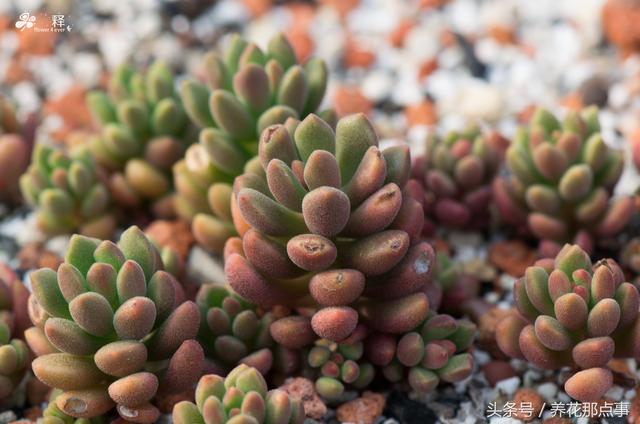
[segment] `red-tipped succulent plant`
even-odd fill
[[[110,81],[108,93],[101,91],[94,91],[88,94],[87,101],[95,121],[100,128],[100,134],[90,141],[91,150],[98,163],[109,171],[109,187],[115,202],[126,208],[139,208],[148,203],[152,204],[155,214],[161,216],[173,215],[171,168],[184,154],[186,147],[195,140],[195,129],[190,123],[181,101],[174,87],[174,77],[169,69],[162,62],[155,62],[143,74],[124,64],[115,71]]]
[[[542,241],[541,252],[544,256],[554,256],[565,242],[577,243],[588,251],[592,251],[597,238],[614,236],[625,226],[633,211],[633,201],[628,196],[612,201],[611,193],[622,172],[624,161],[622,153],[611,149],[606,145],[601,136],[597,109],[593,107],[579,112],[570,112],[562,122],[543,108],[536,112],[527,128],[520,129],[507,152],[506,161],[510,175],[494,180],[494,201],[504,220],[527,230]]]
[[[301,122],[290,119],[283,125],[270,126],[261,135],[259,156],[266,178],[248,172],[235,180],[232,208],[235,224],[243,239],[230,239],[227,245],[225,269],[226,278],[235,291],[245,298],[263,307],[281,304],[292,306],[304,305],[319,309],[310,320],[303,317],[285,318],[292,327],[304,331],[312,328],[319,337],[337,341],[347,338],[362,320],[373,330],[396,333],[409,331],[425,319],[428,311],[428,300],[423,291],[429,280],[434,260],[434,251],[427,243],[418,241],[424,217],[419,201],[402,191],[411,173],[408,146],[395,146],[381,152],[373,126],[362,113],[340,119],[335,130],[318,116],[311,114]],[[279,334],[291,332],[277,326]]]
[[[288,392],[278,389],[268,391],[266,382],[258,370],[242,364],[231,371],[226,378],[211,374],[203,376],[198,383],[195,394],[195,403],[183,401],[174,406],[172,417],[175,424],[300,424],[304,421],[305,416],[303,408],[300,402],[289,396]]]
[[[112,199],[106,186],[101,180],[92,157],[85,149],[70,154],[39,143],[34,149],[32,161],[26,173],[21,176],[20,183],[22,194],[27,203],[35,208],[38,227],[48,235],[65,234],[76,232],[87,236],[109,239],[113,234],[118,223],[112,205]]]
[[[309,350],[306,357],[307,365],[310,369],[310,376],[314,378],[316,391],[322,396],[330,400],[337,399],[344,393],[345,387],[352,387],[356,389],[362,389],[368,386],[376,375],[373,365],[364,357],[364,340],[367,333],[366,329],[362,326],[348,339],[338,343],[325,339],[320,339],[315,342],[313,347]]]
[[[181,288],[173,276],[164,271],[160,255],[153,245],[137,227],[131,227],[123,233],[117,244],[76,235],[72,237],[65,261],[56,271],[45,267],[30,274],[33,292],[29,308],[34,326],[25,333],[28,344],[37,356],[32,365],[36,377],[47,385],[64,391],[55,400],[57,407],[67,415],[80,418],[90,418],[102,415],[115,408],[124,419],[140,423],[151,423],[157,420],[160,412],[151,402],[157,394],[170,394],[190,389],[201,374],[204,357],[202,347],[195,341],[200,319],[197,306],[191,301],[182,302]]]
[[[318,109],[323,98],[327,83],[327,69],[323,60],[311,58],[303,65],[298,63],[293,49],[283,34],[272,37],[265,51],[237,35],[233,35],[224,53],[210,52],[203,61],[207,85],[192,80],[184,81],[181,92],[185,107],[192,121],[201,128],[199,142],[189,148],[184,159],[173,167],[178,195],[176,206],[180,216],[192,222],[192,228],[197,241],[210,251],[221,253],[227,239],[236,235],[229,206],[234,178],[245,172],[264,173],[256,157],[260,133],[269,125],[282,123],[288,118],[301,119]],[[323,115],[330,117],[333,113],[327,110]]]
[[[20,198],[19,183],[19,179],[21,175],[28,166],[33,142],[33,132],[30,125],[21,125],[12,106],[6,98],[0,96],[0,202],[17,203]]]
[[[514,288],[514,298],[519,314],[513,315],[499,323],[496,332],[496,339],[501,350],[511,357],[524,359],[541,368],[548,369],[558,369],[567,366],[579,369],[565,384],[565,389],[570,396],[582,401],[596,401],[612,386],[612,372],[606,367],[611,358],[639,357],[640,353],[640,322],[639,318],[640,296],[636,287],[624,280],[624,275],[615,261],[608,259],[592,264],[588,255],[578,245],[565,245],[555,259],[542,259],[534,266],[527,268],[525,276],[516,281]]]
[[[448,315],[440,314],[432,314],[425,322],[411,331],[401,335],[394,335],[379,333],[370,335],[365,342],[365,355],[373,364],[381,369],[382,375],[391,382],[397,382],[408,381],[411,389],[417,392],[424,393],[434,390],[440,382],[453,383],[460,381],[468,377],[473,370],[474,363],[473,356],[465,351],[472,345],[476,331],[475,325],[465,320],[457,320]]]
[[[259,314],[255,306],[222,285],[214,284],[207,284],[202,286],[197,295],[196,301],[201,313],[201,326],[199,334],[199,340],[204,348],[208,363],[206,368],[225,374],[239,362],[254,367],[264,374],[270,370],[273,363],[273,355],[271,348],[275,344],[270,334],[270,326],[274,319],[271,312]]]
[[[425,154],[415,159],[412,171],[413,178],[420,182],[424,189],[424,199],[423,204],[426,215],[424,229],[424,233],[430,236],[439,224],[450,228],[465,229],[483,229],[490,223],[490,203],[492,196],[491,183],[501,165],[509,142],[496,132],[482,136],[476,128],[462,132],[453,132],[442,138],[432,134],[427,138]]]

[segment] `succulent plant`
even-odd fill
[[[170,70],[161,62],[154,62],[145,73],[138,72],[124,64],[114,72],[110,81],[108,93],[101,91],[92,91],[87,96],[87,102],[101,133],[90,141],[91,151],[99,164],[109,171],[109,187],[115,202],[126,208],[135,208],[151,201],[155,215],[171,216],[173,212],[171,168],[184,154],[186,147],[196,138],[195,129],[190,123],[174,85],[174,78]]]
[[[176,404],[173,410],[173,423],[178,424],[253,424],[302,423],[304,419],[304,412],[300,402],[291,398],[285,391],[278,389],[268,391],[266,381],[257,369],[241,364],[230,372],[226,378],[211,374],[202,377],[197,386],[195,396],[195,404],[187,401]]]
[[[49,397],[49,402],[43,412],[41,422],[39,419],[38,423],[45,424],[106,424],[109,422],[106,417],[102,416],[90,418],[76,418],[68,415],[61,411],[58,407],[55,401],[56,397],[60,396],[64,392],[54,389]]]
[[[469,321],[457,320],[448,315],[440,314],[432,314],[422,324],[411,331],[401,335],[393,335],[381,333],[375,333],[369,336],[365,343],[365,355],[376,366],[381,368],[382,375],[391,382],[408,381],[411,389],[417,392],[424,393],[434,390],[441,381],[451,383],[460,381],[468,377],[473,370],[474,363],[473,356],[465,351],[472,345],[476,331],[475,325]]]
[[[157,251],[138,227],[131,227],[123,233],[117,244],[77,235],[72,236],[65,260],[56,271],[45,267],[30,274],[33,291],[29,309],[34,326],[25,333],[28,344],[37,356],[32,365],[35,376],[45,384],[63,391],[55,400],[57,407],[66,414],[78,418],[90,418],[102,415],[115,408],[123,419],[140,423],[152,423],[159,417],[159,410],[150,403],[157,393],[169,394],[189,389],[201,375],[204,356],[201,346],[195,341],[200,319],[197,305],[189,301],[179,303],[181,287],[172,275],[162,270],[163,264]]]
[[[226,250],[225,273],[228,282],[239,295],[260,306],[267,307],[277,304],[291,306],[302,305],[319,309],[310,320],[302,316],[284,318],[285,323],[274,322],[271,332],[278,343],[283,343],[283,335],[299,345],[302,340],[311,343],[318,337],[338,342],[348,337],[361,319],[373,330],[395,333],[407,332],[425,319],[429,309],[427,297],[422,291],[429,280],[435,254],[429,244],[419,241],[423,217],[419,202],[402,191],[411,171],[408,146],[396,146],[380,151],[374,128],[363,114],[348,116],[338,122],[335,133],[330,125],[312,113],[301,122],[291,119],[283,125],[270,126],[261,134],[259,157],[267,178],[248,173],[237,178],[234,184],[234,221],[243,239],[229,239]]]
[[[445,252],[439,250],[436,254],[436,265],[433,274],[434,285],[438,287],[431,290],[434,292],[439,291],[439,294],[429,296],[430,305],[431,309],[457,316],[463,315],[468,302],[477,298],[480,292],[480,280],[475,276],[465,271],[463,265],[456,262]]]
[[[590,258],[579,246],[566,244],[555,259],[542,259],[534,266],[527,268],[525,275],[514,284],[514,300],[519,313],[500,322],[496,329],[496,340],[503,353],[515,358],[523,358],[542,369],[559,369],[565,366],[581,369],[565,383],[565,389],[570,396],[581,401],[594,401],[599,399],[612,385],[612,373],[606,367],[609,360],[614,357],[637,357],[640,353],[640,322],[639,318],[640,297],[637,288],[624,280],[624,273],[612,259],[601,260],[592,265]]]
[[[637,130],[631,137],[631,143],[632,159],[636,168],[640,173],[640,130]]]
[[[203,61],[207,85],[189,79],[181,85],[181,94],[189,117],[201,130],[198,143],[191,146],[184,157],[174,168],[175,181],[178,194],[176,205],[179,215],[192,222],[193,232],[198,242],[212,252],[221,253],[227,239],[236,234],[230,211],[232,185],[235,177],[245,172],[264,173],[257,159],[259,135],[269,125],[282,123],[288,118],[302,118],[318,109],[323,98],[327,83],[327,69],[324,61],[313,57],[303,65],[297,63],[293,49],[283,34],[278,34],[270,40],[266,51],[234,34],[224,53],[210,52]],[[333,112],[325,110],[324,117],[331,117]]]
[[[629,240],[622,248],[620,255],[621,264],[630,270],[635,274],[640,274],[640,238],[636,237]]]
[[[18,280],[9,285],[0,279],[0,404],[12,395],[15,389],[21,382],[29,367],[29,352],[26,344],[17,337],[22,337],[24,326],[20,314],[26,307],[26,301],[28,297],[28,291]]]
[[[265,374],[270,370],[273,363],[273,355],[271,349],[274,343],[269,331],[270,326],[273,321],[273,314],[269,312],[259,315],[256,307],[224,286],[216,284],[205,284],[200,289],[195,300],[201,312],[201,321],[199,339],[204,348],[209,363],[207,367],[225,374],[240,362],[256,368],[260,373]]]
[[[445,138],[432,135],[427,138],[425,153],[414,160],[412,176],[424,186],[424,200],[423,204],[426,215],[424,229],[425,234],[431,235],[439,224],[452,228],[465,229],[483,229],[490,223],[489,205],[492,195],[491,183],[501,166],[508,141],[495,131],[483,136],[476,127],[462,132],[451,132]]]
[[[527,129],[521,128],[507,152],[506,161],[511,175],[494,180],[494,200],[504,220],[514,225],[524,227],[541,241],[541,254],[553,258],[564,242],[576,242],[588,251],[592,250],[596,239],[614,235],[625,226],[633,211],[633,203],[630,197],[624,197],[612,202],[611,192],[623,169],[623,157],[621,152],[610,149],[604,142],[600,134],[597,108],[591,107],[579,112],[569,112],[562,124],[551,113],[543,109],[536,111]]]
[[[20,199],[19,182],[20,176],[28,166],[31,149],[33,143],[32,134],[24,134],[25,131],[20,124],[16,116],[14,109],[6,98],[0,96],[0,202],[16,203]]]
[[[340,398],[344,392],[345,387],[352,387],[356,389],[362,389],[368,386],[375,376],[374,366],[364,358],[364,340],[366,333],[365,327],[358,327],[362,330],[355,332],[348,340],[338,343],[325,339],[317,340],[307,354],[307,365],[314,370],[315,386],[317,392],[325,398],[331,400]]]
[[[107,187],[102,183],[91,155],[85,150],[81,150],[71,155],[43,144],[38,144],[34,150],[31,164],[25,174],[20,177],[20,186],[24,199],[35,208],[38,227],[48,235],[54,235],[76,232],[90,237],[110,238],[115,230],[117,221],[112,209],[111,200]]]

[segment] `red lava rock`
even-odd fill
[[[438,62],[436,58],[433,58],[426,61],[421,64],[418,70],[418,79],[422,81],[438,69]]]
[[[513,401],[515,404],[515,412],[512,416],[525,422],[529,422],[537,419],[545,403],[541,395],[532,389],[524,388],[518,390],[515,394]]]
[[[426,100],[422,102],[412,105],[408,105],[405,109],[405,116],[409,126],[422,125],[435,125],[438,119],[435,106],[431,101]]]
[[[333,99],[336,111],[339,116],[343,116],[360,112],[367,114],[370,112],[373,106],[372,102],[366,97],[362,93],[358,87],[352,86],[342,86],[336,88],[333,94]]]
[[[301,401],[304,409],[305,415],[310,418],[318,420],[322,419],[327,411],[327,407],[315,391],[315,385],[311,380],[300,377],[286,379],[285,384],[279,388],[284,390],[295,399]]]
[[[637,22],[640,22],[640,2],[633,0],[608,0],[602,10],[602,17],[603,31],[607,39],[614,44],[620,49],[622,55],[626,57],[634,52],[640,51],[640,27]]]
[[[155,220],[144,231],[150,238],[163,247],[168,247],[175,251],[181,260],[185,261],[195,240],[188,224],[182,221]]]
[[[410,31],[415,25],[415,21],[407,19],[400,21],[397,27],[393,30],[389,36],[389,40],[392,45],[398,48],[402,46],[407,35]]]
[[[242,2],[249,11],[253,16],[260,16],[267,12],[272,6],[271,0],[242,0]]]
[[[510,275],[517,278],[523,275],[527,267],[533,265],[537,258],[537,254],[535,250],[531,249],[524,243],[518,240],[512,240],[497,242],[490,247],[489,260],[493,265]]]
[[[43,244],[35,242],[25,244],[18,253],[17,256],[19,263],[18,268],[22,271],[39,268],[50,268],[56,271],[58,267],[63,261],[63,259],[54,253],[45,249]]]
[[[361,397],[348,402],[342,405],[337,408],[337,417],[339,421],[344,423],[367,424],[374,424],[383,411],[385,404],[385,398],[380,394],[367,391],[363,393]]]
[[[92,126],[92,117],[85,100],[86,94],[86,89],[79,85],[74,85],[63,94],[54,99],[47,101],[44,106],[44,111],[47,116],[54,115],[61,117],[64,123],[63,127],[52,134],[55,139],[59,141],[64,141],[71,132],[78,130],[89,130]],[[86,137],[82,141],[86,143]]]
[[[489,362],[482,367],[482,371],[490,385],[494,387],[499,382],[518,375],[509,362],[505,361],[494,360]]]
[[[359,44],[352,38],[348,38],[345,49],[344,56],[344,63],[346,68],[368,68],[372,65],[376,58],[375,53]]]
[[[488,32],[489,36],[499,43],[504,45],[509,44],[515,44],[516,40],[515,34],[513,28],[507,27],[503,25],[493,25],[488,28]]]

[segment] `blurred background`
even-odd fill
[[[472,122],[494,126],[510,137],[519,123],[525,122],[537,105],[557,109],[575,109],[593,103],[604,109],[601,117],[604,139],[620,148],[640,128],[640,59],[634,54],[640,45],[640,3],[636,0],[412,0],[327,0],[311,1],[245,0],[4,0],[0,2],[0,88],[16,100],[21,115],[43,108],[45,117],[38,136],[66,142],[82,142],[82,136],[93,125],[83,99],[87,89],[105,85],[110,72],[120,63],[128,61],[143,67],[158,57],[170,65],[179,75],[200,74],[202,54],[224,41],[230,32],[240,32],[254,40],[267,40],[274,32],[283,31],[292,42],[301,61],[312,54],[322,57],[330,66],[330,87],[325,102],[334,104],[340,115],[360,111],[371,115],[382,138],[421,140],[428,131],[460,128]],[[19,22],[35,24],[35,31],[19,29]],[[55,19],[57,31],[37,30],[51,28]]]

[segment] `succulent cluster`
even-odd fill
[[[466,229],[481,229],[486,227],[491,219],[489,206],[492,195],[491,183],[500,168],[508,142],[497,131],[482,136],[477,128],[461,132],[451,132],[445,138],[433,134],[427,138],[424,155],[417,157],[413,164],[412,177],[423,184],[424,192],[423,206],[426,214],[424,229],[425,234],[431,235],[439,223],[449,228]]]
[[[32,140],[27,140],[25,136],[12,106],[6,98],[0,96],[0,201],[14,203],[19,199],[19,179],[21,175],[28,166],[31,148]]]
[[[205,350],[208,362],[207,369],[212,369],[219,373],[226,373],[239,363],[246,364],[265,374],[270,370],[273,363],[273,355],[271,349],[274,343],[269,331],[270,326],[273,321],[273,315],[269,312],[259,315],[254,305],[248,302],[222,285],[214,284],[206,284],[201,287],[195,299],[201,313],[201,321],[199,339]]]
[[[26,308],[28,293],[27,289],[19,282],[8,284],[0,279],[0,404],[14,393],[14,389],[20,384],[29,366],[29,352],[26,344],[20,339],[25,328],[25,316],[21,316]]]
[[[98,163],[109,171],[109,187],[115,202],[124,207],[132,208],[141,206],[146,202],[151,202],[155,215],[168,216],[173,215],[171,168],[184,154],[185,149],[195,137],[194,129],[191,125],[174,86],[174,78],[170,70],[161,62],[154,62],[144,74],[124,65],[117,69],[110,80],[108,93],[96,90],[88,94],[87,102],[101,133],[89,141],[91,151]]]
[[[107,187],[101,180],[92,157],[87,150],[82,149],[72,154],[38,143],[33,152],[32,161],[27,171],[20,178],[20,187],[24,199],[37,210],[37,224],[41,230],[50,235],[75,232],[91,237],[110,238],[115,230],[117,221],[112,209],[111,198]]]
[[[323,60],[310,58],[304,65],[298,64],[292,47],[283,35],[279,34],[270,40],[266,51],[236,35],[232,37],[226,50],[221,55],[213,51],[206,56],[203,69],[206,76],[206,85],[194,80],[186,80],[180,88],[187,113],[193,122],[202,129],[199,136],[199,142],[188,149],[183,160],[174,167],[175,182],[178,195],[176,207],[180,216],[191,221],[194,234],[199,243],[211,251],[221,253],[227,239],[236,235],[230,210],[233,181],[235,177],[245,172],[264,174],[257,159],[259,135],[269,125],[282,123],[288,118],[302,118],[317,110],[323,98],[327,83],[327,69]],[[333,113],[327,110],[323,115],[330,117]]]
[[[25,333],[28,344],[37,356],[32,365],[36,377],[49,386],[63,391],[55,400],[57,407],[65,414],[78,418],[91,418],[105,414],[115,407],[122,418],[140,423],[154,423],[161,412],[150,403],[157,393],[169,394],[189,389],[201,374],[204,356],[201,346],[194,340],[197,335],[200,317],[195,303],[181,300],[184,296],[178,282],[164,270],[159,253],[137,227],[131,227],[123,233],[117,244],[76,235],[72,237],[65,261],[56,271],[45,267],[30,274],[33,292],[28,311],[35,326]]]
[[[460,381],[468,377],[473,370],[474,363],[473,356],[465,351],[471,346],[475,336],[476,326],[467,320],[457,320],[448,315],[440,314],[430,314],[426,321],[411,331],[401,335],[394,335],[379,333],[370,335],[365,342],[365,349],[366,355],[373,365],[380,367],[385,378],[391,382],[407,381],[414,391],[424,393],[434,390],[441,381],[451,383]]]
[[[591,107],[579,112],[569,112],[563,122],[544,109],[537,110],[527,128],[520,130],[507,151],[506,162],[511,175],[505,178],[497,178],[494,182],[494,200],[504,220],[516,226],[524,226],[535,236],[542,241],[541,250],[545,256],[554,256],[565,242],[577,243],[588,251],[592,251],[596,239],[614,235],[624,227],[633,212],[632,199],[625,197],[612,202],[610,193],[622,172],[624,160],[621,152],[610,149],[601,138],[597,108]]]
[[[278,389],[267,391],[267,384],[259,371],[246,365],[242,364],[231,371],[226,378],[216,375],[206,375],[201,378],[196,388],[195,397],[195,404],[187,401],[180,402],[173,408],[173,423],[178,424],[251,424],[301,424],[304,420],[304,412],[300,402],[289,397],[288,393]]]
[[[602,260],[592,265],[589,255],[577,245],[565,245],[554,260],[546,259],[539,261],[537,265],[527,268],[525,275],[514,284],[514,298],[519,314],[502,321],[496,329],[496,339],[501,350],[511,357],[522,358],[543,369],[558,369],[567,365],[581,369],[565,383],[565,389],[570,396],[582,401],[596,401],[612,386],[612,373],[606,367],[609,360],[615,357],[634,358],[640,356],[640,322],[639,318],[640,296],[636,287],[625,281],[623,272],[612,259]]]
[[[309,321],[301,316],[288,321],[301,331],[312,328],[319,337],[338,342],[348,337],[362,319],[371,330],[395,333],[407,332],[424,320],[428,311],[428,299],[422,291],[429,280],[435,254],[429,244],[419,241],[423,219],[422,208],[417,200],[402,191],[411,173],[408,146],[396,146],[380,151],[375,131],[365,116],[358,114],[342,118],[335,129],[313,113],[302,121],[290,119],[283,125],[270,126],[262,134],[259,147],[259,159],[267,177],[247,173],[235,179],[232,212],[242,239],[230,239],[226,249],[225,274],[230,285],[238,294],[262,307],[277,305],[312,305],[319,309]]]
[[[326,399],[336,399],[342,396],[347,385],[356,389],[363,389],[371,383],[375,375],[374,366],[364,358],[364,338],[366,334],[364,327],[359,327],[360,331],[356,331],[348,340],[337,343],[327,339],[318,339],[307,353],[307,365],[314,371],[311,376],[315,378],[316,391]]]

